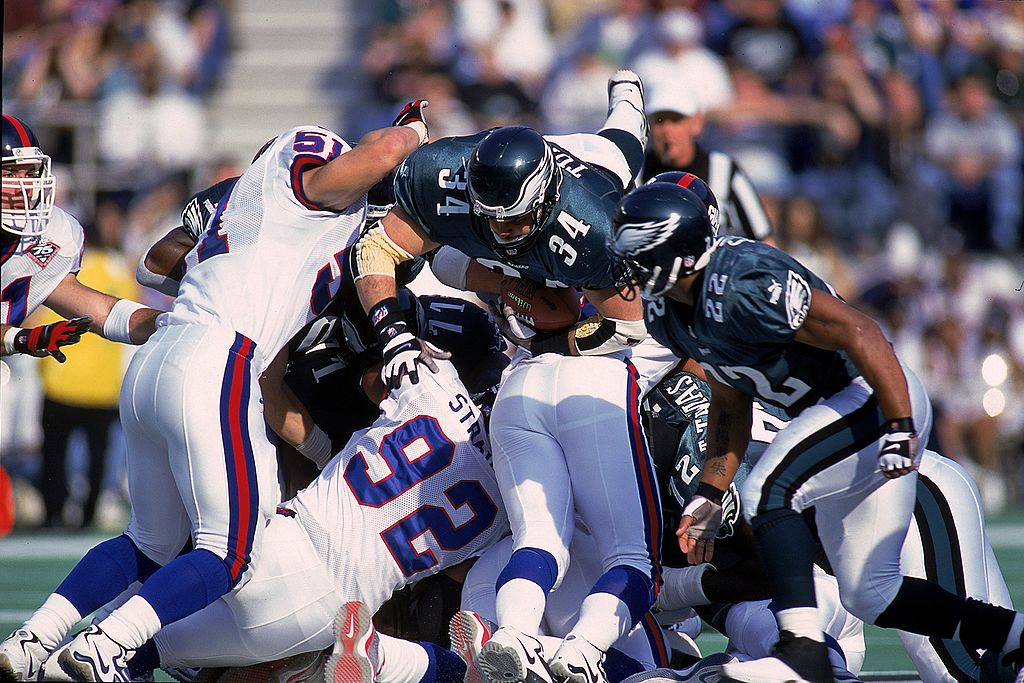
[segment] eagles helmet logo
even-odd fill
[[[640,223],[628,223],[621,225],[615,235],[612,247],[615,254],[619,256],[631,256],[644,251],[648,251],[661,245],[667,241],[679,226],[679,221],[678,217],[673,216],[659,221],[651,221]]]

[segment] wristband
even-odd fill
[[[322,470],[327,464],[333,456],[332,445],[329,436],[320,428],[314,424],[310,433],[302,443],[294,446],[298,452],[312,461]]]
[[[912,417],[904,417],[886,421],[886,430],[889,432],[901,432],[916,433],[914,422]]]
[[[400,334],[407,331],[408,324],[404,317],[399,300],[395,297],[390,297],[381,301],[370,309],[369,316],[372,327],[381,343],[385,346]]]
[[[422,121],[417,120],[402,124],[400,125],[410,128],[415,131],[419,139],[419,145],[423,145],[428,139],[428,130],[426,124]]]
[[[22,331],[22,328],[11,326],[6,330],[3,336],[2,342],[5,355],[11,355],[17,353],[14,345],[17,334]]]
[[[725,492],[706,482],[702,481],[698,483],[695,494],[701,496],[714,503],[721,506]]]
[[[132,343],[130,334],[131,330],[130,320],[133,313],[147,307],[142,304],[128,299],[119,299],[112,307],[103,325],[103,336],[110,341],[125,343]]]

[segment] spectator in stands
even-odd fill
[[[43,525],[47,527],[63,527],[68,491],[66,471],[69,442],[73,434],[79,432],[85,434],[88,453],[88,491],[82,505],[79,527],[92,526],[103,483],[112,426],[118,422],[118,400],[127,347],[107,341],[96,335],[86,335],[81,341],[74,363],[39,362],[38,367],[42,381],[44,396],[42,412],[43,452],[40,487],[46,510]],[[122,298],[137,299],[138,293],[133,270],[118,250],[123,216],[121,209],[109,200],[99,205],[94,229],[86,231],[86,246],[79,278],[83,283]],[[59,317],[47,310],[41,324],[56,321]]]
[[[1019,231],[1022,207],[1021,135],[1000,105],[991,97],[988,80],[981,73],[969,72],[959,78],[950,92],[949,107],[928,119],[925,131],[925,151],[931,163],[931,180],[940,191],[947,210],[946,220],[963,234],[967,249],[984,251],[999,250],[1004,252],[1014,250],[1022,239]]]
[[[835,287],[846,300],[852,299],[856,292],[856,282],[841,248],[833,238],[817,203],[807,196],[797,194],[786,202],[777,232],[779,247],[784,250]]]
[[[722,214],[721,232],[741,235],[760,240],[771,238],[772,228],[757,194],[757,190],[743,170],[730,155],[720,151],[705,149],[696,141],[704,126],[704,115],[693,90],[682,83],[661,82],[651,88],[646,108],[651,129],[650,143],[641,177],[645,181],[664,171],[675,170],[693,173],[707,182],[715,194]]]
[[[721,40],[720,51],[733,68],[742,67],[758,74],[772,91],[806,95],[810,90],[812,79],[811,58],[813,54],[812,44],[788,14],[782,0],[738,0],[732,4],[738,14],[736,20],[725,33]]]
[[[99,103],[98,139],[101,159],[121,167],[136,181],[140,171],[146,172],[194,167],[202,158],[205,150],[207,128],[205,112],[200,101],[183,90],[166,72],[157,46],[146,34],[140,33],[130,37],[124,48],[124,62],[104,81],[102,98]]]
[[[657,15],[656,23],[660,39],[640,56],[634,64],[634,69],[643,79],[648,91],[661,87],[680,87],[691,91],[698,100],[701,112],[728,106],[733,98],[733,89],[730,75],[722,58],[704,46],[704,27],[700,16],[690,10],[679,8],[665,11]]]

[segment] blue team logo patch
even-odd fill
[[[60,246],[53,242],[47,242],[34,245],[25,251],[40,267],[45,267],[60,250]]]
[[[810,286],[799,274],[789,270],[785,296],[787,320],[790,327],[795,330],[801,326],[806,318],[811,298]]]

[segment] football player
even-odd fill
[[[3,113],[2,132],[2,227],[0,231],[0,262],[2,269],[0,288],[0,355],[22,353],[40,357],[50,356],[63,363],[67,358],[61,348],[76,343],[87,330],[113,341],[141,344],[154,332],[156,317],[160,312],[128,299],[119,299],[86,286],[76,278],[81,264],[84,239],[82,227],[74,217],[53,204],[57,180],[51,171],[51,158],[42,151],[35,135],[22,120]],[[36,328],[23,329],[18,326],[42,303],[67,319]]]
[[[773,617],[766,619],[748,602],[738,609],[734,602],[768,595],[754,549],[744,541],[750,529],[740,512],[737,489],[778,432],[788,423],[788,417],[777,407],[754,400],[750,444],[723,501],[723,523],[715,540],[715,572],[706,564],[687,568],[674,541],[665,545],[664,585],[656,607],[669,611],[692,606],[746,654],[762,657],[779,636]],[[926,449],[920,462],[914,515],[899,558],[904,574],[933,580],[952,592],[1007,607],[1011,605],[1008,589],[984,532],[984,516],[976,486],[960,465]],[[676,526],[697,488],[705,461],[710,392],[703,370],[691,359],[657,385],[645,398],[644,409],[650,423],[651,447],[659,473],[666,525]],[[984,671],[999,670],[997,653],[970,652],[959,641],[926,637],[902,631],[898,634],[924,681],[981,681]],[[836,581],[815,568],[816,593],[828,632],[839,642],[849,671],[858,674],[865,655],[861,624],[839,604]],[[819,556],[817,562],[827,568],[828,563]]]
[[[927,395],[914,374],[899,361],[876,323],[839,299],[827,284],[780,250],[742,238],[717,238],[703,202],[691,191],[672,183],[651,183],[632,192],[619,204],[607,246],[614,259],[631,272],[645,301],[649,332],[679,356],[698,359],[712,387],[706,461],[696,493],[688,504],[677,534],[692,564],[711,559],[722,514],[722,501],[750,441],[752,400],[772,403],[791,418],[754,466],[740,490],[744,516],[752,523],[777,607],[780,637],[771,658],[724,665],[724,674],[739,681],[791,677],[816,682],[832,680],[815,600],[812,569],[816,540],[800,513],[814,505],[819,537],[838,580],[843,604],[867,623],[947,639],[957,637],[968,649],[1001,651],[1020,666],[1024,614],[952,593],[933,582],[901,574],[900,554],[914,508],[918,467],[931,418]]]
[[[408,103],[391,127],[368,132],[354,149],[333,131],[307,125],[284,131],[267,144],[220,203],[201,241],[188,253],[182,285],[164,324],[133,357],[121,389],[121,415],[127,438],[132,516],[127,533],[91,549],[20,633],[36,638],[43,651],[51,650],[80,618],[119,595],[136,580],[143,582],[139,592],[101,621],[76,636],[57,661],[63,670],[82,680],[126,676],[126,658],[162,628],[191,614],[246,583],[278,497],[275,450],[265,430],[259,377],[289,339],[324,309],[365,218],[366,190],[428,138],[420,101]],[[195,549],[178,555],[188,538]]]
[[[521,681],[532,676],[587,680],[599,674],[603,653],[646,615],[657,591],[661,526],[658,499],[638,413],[642,378],[626,360],[646,337],[640,301],[619,298],[603,243],[615,204],[638,175],[647,134],[641,82],[633,72],[622,70],[609,80],[609,116],[599,133],[546,137],[528,128],[508,126],[469,136],[443,139],[416,152],[396,171],[396,208],[362,235],[351,257],[358,293],[383,347],[384,379],[389,385],[431,369],[433,351],[410,331],[395,296],[396,265],[444,244],[432,261],[433,273],[447,285],[479,292],[498,292],[502,277],[523,277],[552,286],[581,288],[597,313],[567,329],[518,341],[533,354],[521,354],[499,390],[491,421],[495,468],[515,537],[515,550],[500,577],[497,598],[498,629],[480,654],[481,667],[493,681]],[[557,650],[549,652],[536,640],[547,593],[561,581],[567,568],[575,511],[597,537],[605,570],[583,602],[580,617]]]

